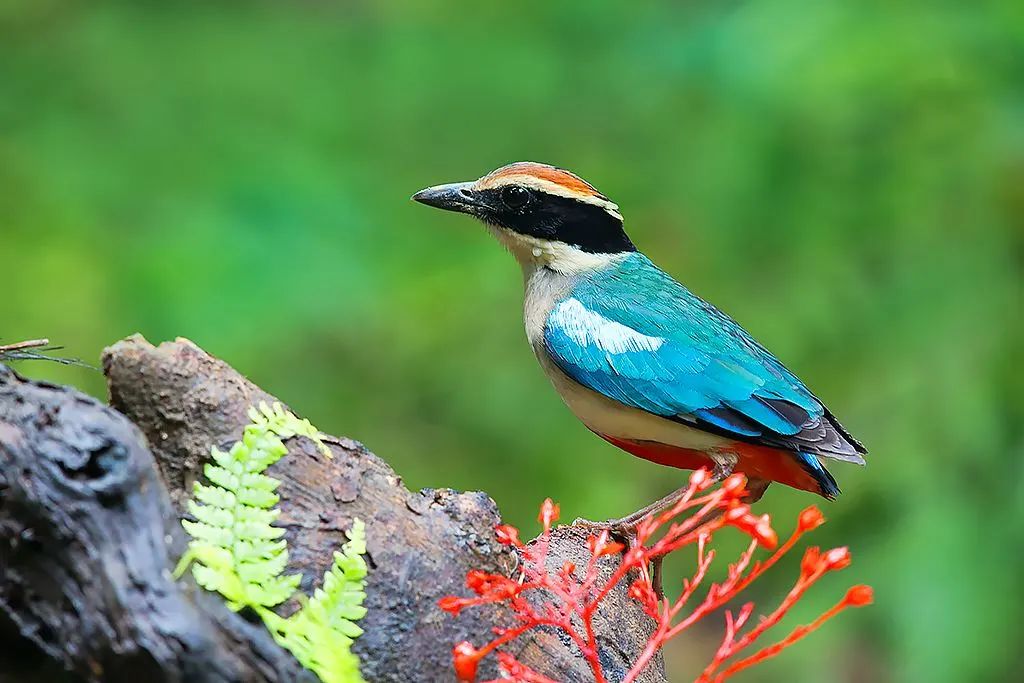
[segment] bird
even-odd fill
[[[591,432],[628,453],[659,464],[687,470],[707,468],[718,482],[737,471],[747,476],[748,502],[758,501],[771,481],[834,499],[841,491],[822,459],[865,464],[866,449],[840,423],[820,399],[760,343],[730,317],[686,288],[639,251],[627,234],[619,207],[587,181],[567,170],[538,162],[517,162],[500,167],[476,180],[431,186],[412,195],[414,202],[476,217],[520,263],[524,284],[523,315],[527,339],[542,369],[571,411]],[[629,530],[647,516],[669,509],[688,489],[683,487],[627,516],[603,524],[610,529]]]

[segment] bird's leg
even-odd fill
[[[728,454],[727,457],[716,457],[714,467],[712,471],[712,478],[715,483],[720,483],[731,475],[735,466],[737,459],[735,455]],[[663,564],[665,555],[658,555],[651,562],[652,587],[657,597],[663,597]],[[695,526],[699,526],[714,519],[723,513],[722,509],[717,509],[710,512],[698,521]],[[671,495],[677,498],[671,503],[672,507],[682,497],[681,490],[684,494],[689,489],[688,485]],[[656,514],[660,514],[669,507],[664,507],[657,510]]]
[[[624,517],[603,521],[594,521],[583,519],[574,520],[574,525],[584,526],[602,530],[606,529],[614,534],[629,537],[635,536],[635,529],[639,522],[649,515],[656,515],[670,508],[683,497],[690,487],[687,485],[640,509]]]
[[[614,534],[630,538],[635,535],[635,528],[647,516],[656,516],[673,507],[686,493],[689,489],[689,483],[664,497],[622,518],[598,522],[581,519],[574,520],[574,524],[599,529],[607,529]],[[737,461],[736,455],[723,453],[715,457],[712,478],[715,483],[719,483],[731,475]]]
[[[656,516],[673,507],[689,490],[688,484],[657,501],[625,517],[601,522],[579,519],[575,520],[573,524],[602,530],[606,529],[614,535],[630,543],[636,538],[636,526],[649,515]],[[711,478],[719,484],[731,475],[737,461],[735,456],[716,458]],[[742,500],[749,505],[759,501],[770,484],[769,480],[752,478],[747,481],[747,493]],[[662,567],[664,556],[660,556],[651,561],[652,586],[659,597],[663,595],[663,576]],[[711,522],[723,514],[724,510],[720,508],[709,512],[697,521],[695,527]]]
[[[768,487],[770,480],[758,479],[748,479],[746,488],[748,492],[742,499],[748,506],[760,500]],[[651,563],[652,583],[655,593],[659,597],[663,597],[662,582],[662,566],[665,555],[661,555],[653,559]],[[694,528],[715,520],[726,511],[722,508],[715,508],[699,519]],[[731,466],[728,473],[716,480],[720,482],[731,474]]]

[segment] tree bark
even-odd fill
[[[228,611],[220,597],[197,588],[188,574],[176,583],[169,575],[186,544],[178,519],[212,445],[226,447],[239,438],[251,404],[275,400],[226,364],[184,339],[154,347],[137,335],[108,348],[103,359],[112,409],[70,388],[29,381],[0,365],[0,644],[0,680],[93,681],[312,681],[316,678],[297,664],[250,615]],[[365,632],[354,645],[367,681],[452,681],[451,647],[461,639],[482,644],[495,626],[511,625],[508,611],[495,607],[467,610],[455,619],[437,608],[437,600],[447,594],[465,594],[464,576],[472,568],[511,575],[518,559],[494,539],[493,528],[501,521],[494,502],[484,493],[428,489],[411,493],[387,464],[351,439],[328,437],[334,458],[327,459],[303,438],[288,440],[289,454],[267,472],[280,481],[281,518],[289,546],[289,571],[302,572],[305,593],[318,583],[355,517],[366,521],[369,569]],[[611,680],[620,679],[645,643],[653,625],[621,587],[612,592],[597,619],[602,662]],[[536,632],[509,645],[523,662],[560,681],[588,681],[591,673],[575,648],[552,632]],[[584,567],[588,555],[583,530],[564,526],[554,533],[550,561],[556,567],[568,560]],[[645,682],[665,681],[660,658],[645,672]],[[480,670],[483,678],[497,675],[492,662]],[[616,558],[606,558],[605,571],[610,571]]]

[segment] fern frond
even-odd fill
[[[326,457],[332,457],[319,432],[306,420],[301,420],[279,405],[262,403],[248,411],[252,423],[244,428],[242,438],[227,451],[211,447],[211,461],[203,467],[209,484],[196,483],[187,507],[194,520],[182,520],[182,525],[192,539],[174,574],[179,577],[191,563],[194,579],[204,589],[221,593],[230,609],[252,608],[259,614],[277,641],[326,683],[361,683],[357,658],[350,650],[351,641],[363,632],[354,622],[366,614],[362,606],[366,573],[364,524],[356,519],[342,552],[335,552],[332,566],[325,574],[323,584],[308,601],[296,593],[302,576],[298,574],[284,575],[289,558],[283,529],[274,525],[279,516],[277,487],[280,483],[263,472],[288,452],[282,440],[300,435],[312,440]],[[303,603],[302,608],[286,620],[269,609],[297,596]]]
[[[351,638],[355,638],[362,634],[362,630],[353,622],[364,617],[367,609],[361,605],[365,599],[365,578],[367,574],[367,566],[363,556],[366,550],[365,541],[365,528],[362,520],[356,519],[350,532],[350,540],[343,547],[342,552],[334,552],[334,564],[325,574],[322,588],[316,589],[308,607],[322,610],[330,626]]]
[[[284,542],[279,542],[285,530],[273,525],[280,513],[274,508],[280,500],[275,492],[277,481],[262,473],[288,452],[281,439],[298,434],[318,434],[307,421],[300,420],[278,404],[272,406],[263,405],[249,412],[254,422],[245,428],[243,438],[226,451],[211,447],[211,461],[203,467],[209,484],[197,483],[194,488],[194,499],[188,501],[188,509],[194,520],[183,520],[183,526],[192,538],[188,555],[194,562],[193,573],[197,581],[206,588],[220,592],[234,608],[259,606],[270,607],[287,600],[296,589],[301,576],[281,576],[288,562]]]
[[[350,540],[343,547],[342,552],[335,552],[332,567],[325,573],[322,585],[297,613],[287,619],[276,622],[274,628],[275,638],[305,666],[313,671],[326,683],[354,683],[364,680],[360,677],[358,658],[350,649],[351,642],[364,632],[353,622],[365,616],[366,610],[362,605],[365,598],[365,580],[367,569],[363,555],[366,549],[364,523],[356,518],[349,533]]]
[[[332,457],[330,450],[324,441],[321,433],[306,419],[298,418],[286,410],[278,402],[271,405],[261,402],[258,407],[251,407],[247,413],[253,423],[245,429],[262,430],[272,432],[283,438],[290,438],[294,436],[304,436],[312,440],[321,452],[328,458]]]

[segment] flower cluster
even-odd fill
[[[456,616],[464,608],[500,602],[510,606],[518,623],[513,627],[495,629],[495,638],[479,648],[464,640],[453,648],[454,671],[460,681],[475,682],[479,661],[494,651],[504,679],[528,683],[558,683],[524,665],[501,647],[536,627],[560,629],[577,645],[598,683],[607,681],[601,666],[593,620],[607,594],[622,581],[633,577],[627,592],[655,622],[652,635],[626,675],[623,683],[634,682],[666,643],[737,596],[778,561],[805,534],[825,522],[820,510],[812,506],[801,512],[796,529],[781,545],[767,515],[756,516],[743,501],[747,493],[745,477],[735,473],[714,490],[712,478],[705,469],[692,474],[685,494],[669,511],[643,519],[628,547],[612,539],[606,529],[588,538],[590,557],[582,572],[570,561],[553,571],[547,566],[552,524],[559,518],[559,507],[549,499],[542,504],[539,517],[544,532],[534,541],[524,545],[516,528],[504,524],[496,528],[497,540],[516,549],[521,556],[520,574],[514,578],[473,570],[465,578],[472,597],[447,596],[439,601],[440,608]],[[724,640],[695,683],[720,683],[741,671],[782,651],[846,608],[867,605],[873,600],[870,586],[856,585],[834,606],[809,625],[799,626],[783,639],[744,657],[738,656],[781,619],[815,582],[827,573],[847,567],[852,560],[845,546],[823,552],[816,546],[806,549],[797,581],[782,602],[755,625],[744,631],[755,607],[746,602],[736,614],[726,610]],[[724,580],[708,584],[700,604],[689,604],[703,584],[716,552],[707,548],[715,532],[727,526],[740,530],[752,539],[746,549],[730,567]],[[651,566],[675,550],[696,543],[699,558],[694,574],[683,582],[682,593],[674,601],[667,598],[656,588]],[[598,565],[599,558],[621,554],[621,560],[610,576],[602,580]],[[759,546],[774,552],[764,560],[753,562],[753,554]]]

